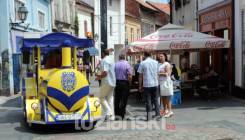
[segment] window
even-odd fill
[[[140,39],[140,29],[137,29],[137,39]]]
[[[68,19],[68,12],[66,11],[70,11],[69,6],[66,2],[66,0],[63,0],[62,3],[62,8],[64,9],[61,9],[63,14],[63,21],[67,23],[70,23]]]
[[[180,7],[181,9],[181,0],[176,0],[175,3],[175,8],[176,12]]]
[[[131,42],[135,41],[134,40],[134,30],[135,29],[131,28],[131,33],[130,31],[131,35]]]
[[[38,12],[38,18],[39,26],[40,28],[44,28],[45,26],[45,14],[43,12],[39,11]]]
[[[113,34],[112,19],[112,17],[110,17],[110,36],[114,35]]]
[[[59,13],[59,7],[57,3],[54,3],[54,11],[55,15],[54,19],[59,20],[61,19]]]
[[[22,0],[15,0],[15,20],[20,20],[19,16],[18,15],[18,10],[20,6],[22,6],[23,3],[24,5],[24,1]]]
[[[112,6],[112,0],[109,0],[109,5]]]
[[[142,26],[142,35],[143,37],[150,34],[151,32],[151,25],[147,23],[143,23]]]
[[[46,48],[41,48],[41,68],[44,69],[60,68],[62,65],[62,52],[60,48],[57,49],[55,48],[51,50],[50,50],[47,52]]]
[[[183,0],[183,5],[185,5],[191,2],[189,1],[191,0]]]
[[[87,30],[88,32],[87,27],[87,21],[85,19],[84,24],[84,30],[85,38],[87,35]]]
[[[127,46],[128,42],[128,36],[127,27],[125,25],[125,43]]]

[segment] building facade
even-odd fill
[[[141,38],[141,27],[140,10],[140,5],[137,1],[133,0],[126,0],[125,3],[125,23],[126,21],[125,28],[125,43],[127,44],[132,42],[140,38]]]
[[[168,23],[169,23],[170,18],[169,14],[170,14],[169,4],[151,2],[142,0],[126,0],[126,10],[125,16],[126,20],[125,31],[126,41],[125,39],[126,44],[128,44],[137,40],[154,32],[159,28],[163,26]],[[133,54],[135,55],[131,55],[128,59],[130,60],[131,64],[135,64],[137,60],[141,60],[143,55],[139,54]]]
[[[75,18],[76,20],[75,10],[76,0],[51,0],[52,12],[52,31],[56,32],[58,31],[62,32],[66,32],[74,35],[76,33],[74,32],[79,32],[77,31],[75,31]]]
[[[235,63],[235,84],[234,82],[235,88],[235,93],[240,94],[240,96],[245,97],[245,56],[245,1],[243,0],[234,0],[234,16],[235,14],[234,21],[235,26],[234,28],[235,30],[234,39],[235,53],[234,51],[235,57],[234,55]]]
[[[88,1],[82,0],[77,0],[76,3],[76,14],[78,22],[78,37],[81,38],[87,38],[87,34],[89,33],[93,33],[93,20],[94,14],[93,1],[90,1],[91,2],[89,3],[86,2],[90,2],[87,0]]]
[[[232,4],[232,0],[218,0],[214,1],[214,0],[211,2],[210,0],[204,1],[200,0],[199,5],[199,28],[200,32],[201,32],[209,34],[223,38],[228,39],[231,41],[233,40],[233,36],[232,35],[233,31],[233,27]],[[234,68],[233,59],[233,46],[231,45],[229,49],[209,50],[204,51],[200,52],[200,58],[201,70],[204,70],[206,66],[210,65],[220,76],[223,80],[224,82],[227,86],[231,86],[231,84],[233,77],[233,66]]]
[[[197,0],[171,0],[171,7],[172,5],[171,11],[172,17],[172,24],[184,26],[187,29],[194,30],[192,31],[197,31],[199,30],[198,21],[198,9],[199,1]],[[199,66],[200,66],[200,62],[199,58],[200,58],[199,52],[191,52],[187,54],[190,56],[189,57],[188,62],[189,65],[195,64]],[[184,53],[186,52],[183,52],[183,54],[172,55],[172,59],[173,63],[174,63],[181,68],[181,62],[182,58],[185,58]]]
[[[100,57],[101,55],[101,49],[110,48],[114,49],[115,51],[115,58],[119,57],[118,56],[118,49],[124,47],[125,43],[125,0],[97,0],[95,1],[94,2],[94,33],[97,37],[97,38],[95,42],[95,47],[100,51]],[[97,57],[96,58],[96,64],[97,62],[98,64],[99,56]]]
[[[49,0],[35,0],[37,1],[29,0],[5,0],[0,2],[0,12],[1,14],[0,19],[1,23],[0,50],[1,54],[0,59],[0,89],[2,95],[12,95],[20,91],[20,85],[21,57],[20,53],[21,41],[23,37],[39,37],[43,34],[47,32],[51,32],[51,8]],[[22,24],[18,15],[18,8],[24,4],[28,11],[27,19]]]

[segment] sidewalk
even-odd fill
[[[5,96],[0,96],[0,106],[6,103],[10,100],[16,99],[17,98],[21,96],[21,94],[15,94],[15,95],[7,97]]]

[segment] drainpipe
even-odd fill
[[[170,23],[172,24],[173,23],[172,20],[172,7],[173,5],[172,0],[169,1],[170,9]]]
[[[232,0],[232,28],[231,26],[232,30],[231,44],[232,54],[232,82],[231,80],[229,89],[230,93],[234,93],[232,92],[236,90],[234,90],[235,88],[235,58],[234,60],[235,52],[235,38],[234,40],[235,34],[235,0]]]
[[[107,37],[108,39],[107,35],[108,37],[107,30],[107,0],[100,0],[100,11],[101,15],[100,13],[101,17],[101,40],[103,43],[101,46],[101,52],[106,49],[107,49]]]
[[[199,5],[198,0],[196,0],[196,20],[195,18],[196,22],[196,31],[199,31],[199,12],[198,14],[199,9]]]

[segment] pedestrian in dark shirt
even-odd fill
[[[119,61],[115,64],[116,85],[115,92],[115,102],[114,100],[115,108],[115,113],[116,117],[120,117],[122,119],[124,118],[126,111],[127,99],[128,101],[129,87],[130,86],[129,83],[131,82],[132,76],[132,72],[130,64],[125,60],[125,55],[121,54],[119,57]]]

